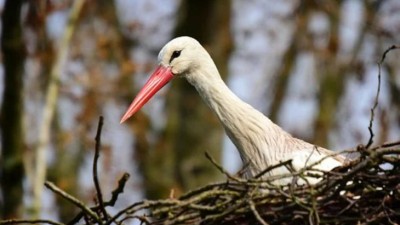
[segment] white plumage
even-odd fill
[[[196,88],[203,100],[216,114],[229,137],[238,149],[243,162],[246,167],[246,177],[253,177],[269,166],[288,160],[292,160],[292,166],[296,171],[320,161],[321,162],[313,167],[319,170],[328,171],[343,164],[344,158],[326,149],[311,144],[293,137],[275,124],[268,118],[248,104],[239,99],[224,83],[212,59],[206,50],[195,39],[188,37],[180,37],[172,40],[163,47],[158,58],[160,64],[133,102],[121,120],[121,123],[138,111],[158,90],[175,77],[183,77]],[[278,169],[264,175],[265,177],[287,173],[287,169]],[[308,178],[308,182],[315,183],[320,179]],[[282,184],[289,182],[286,178],[277,183]]]

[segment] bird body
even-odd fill
[[[344,158],[326,149],[311,144],[293,137],[261,113],[235,95],[226,85],[222,79],[212,59],[206,50],[195,39],[188,37],[180,37],[174,39],[165,45],[159,55],[160,66],[153,74],[133,102],[121,120],[121,123],[138,111],[155,93],[176,76],[181,76],[194,86],[204,101],[214,112],[223,126],[225,131],[239,151],[242,161],[246,165],[245,172],[246,177],[254,177],[269,166],[288,160],[292,160],[292,166],[294,170],[299,170],[307,166],[317,163],[313,168],[324,171],[328,171],[343,164]],[[266,177],[288,173],[288,170],[283,167],[271,171],[263,176]],[[316,183],[320,179],[308,178],[308,183]],[[282,179],[277,184],[284,184],[290,181]]]

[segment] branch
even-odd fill
[[[128,173],[124,173],[123,175],[118,182],[118,184],[117,188],[112,191],[112,195],[111,199],[107,202],[104,204],[107,206],[114,206],[118,198],[119,194],[123,193],[125,185],[130,176]]]
[[[46,183],[45,181],[45,186],[52,191],[70,202],[75,205],[83,211],[92,218],[96,220],[99,224],[103,224],[101,220],[97,215],[95,212],[94,212],[82,202],[64,191],[59,188],[54,184],[51,182],[47,181]]]
[[[229,172],[228,172],[220,165],[210,156],[208,152],[205,152],[205,155],[208,160],[222,173],[226,175],[229,179],[237,181],[239,180],[235,177],[229,174]]]
[[[104,202],[103,205],[106,206],[114,206],[116,202],[118,199],[119,194],[123,193],[125,185],[130,176],[128,173],[124,173],[122,177],[120,178],[118,182],[118,186],[112,191],[112,195],[111,199],[107,202]],[[71,221],[66,224],[71,225],[78,223],[81,218],[85,215],[84,212],[85,211],[82,211],[76,215]],[[97,211],[98,210],[100,206],[98,205],[99,206],[91,207],[92,212],[93,211]],[[109,217],[106,217],[106,219],[109,219]],[[113,221],[113,219],[112,219],[108,221]]]
[[[367,150],[373,143],[374,134],[372,129],[373,125],[374,118],[375,114],[375,111],[378,105],[378,101],[380,92],[381,84],[381,67],[385,59],[387,54],[391,51],[395,49],[399,49],[400,47],[400,46],[392,45],[392,46],[385,50],[382,56],[380,61],[376,64],[378,64],[378,83],[377,92],[375,98],[374,104],[372,108],[371,109],[370,120],[368,128],[370,135],[370,137],[368,142],[366,145]]]
[[[117,188],[112,191],[112,197],[108,202],[104,202],[98,178],[98,172],[97,168],[98,160],[100,155],[101,143],[101,135],[104,119],[101,115],[99,119],[97,131],[95,139],[96,144],[95,145],[95,150],[92,174],[96,190],[97,198],[98,205],[90,208],[92,211],[96,211],[100,209],[103,216],[107,221],[110,218],[106,211],[105,206],[114,206],[118,198],[119,194],[123,193],[124,188],[126,183],[130,176],[128,173],[124,173],[122,177],[119,179]],[[79,212],[68,224],[76,224],[84,215],[84,211]]]
[[[287,160],[274,165],[268,167],[256,175],[254,178],[257,179],[261,177],[267,173],[273,170],[282,166],[289,165],[293,162],[292,161],[291,159],[289,160]]]
[[[104,202],[100,185],[98,177],[98,169],[97,171],[98,160],[100,156],[101,142],[101,135],[104,119],[102,116],[100,116],[96,135],[95,140],[95,152],[93,160],[93,167],[92,174],[96,190],[97,197],[97,201],[95,206],[91,207],[86,206],[83,202],[59,188],[56,185],[49,181],[45,182],[45,186],[53,192],[70,202],[80,209],[82,210],[69,222],[66,224],[76,224],[83,218],[86,224],[98,224],[102,225],[106,223],[110,224],[114,222],[118,224],[123,223],[120,221],[116,221],[117,217],[110,218],[110,216],[107,212],[105,206],[114,206],[117,201],[120,194],[123,193],[125,185],[130,176],[128,173],[124,173],[122,177],[118,180],[118,185],[112,192],[111,198],[108,202]],[[0,224],[21,224],[32,223],[30,224],[45,223],[55,225],[64,225],[64,224],[49,220],[24,220],[15,219],[11,220],[0,220]],[[134,218],[141,218],[136,216],[131,217]],[[123,218],[126,219],[130,218],[130,216]],[[144,206],[139,206],[140,209]],[[153,204],[159,204],[153,202]]]
[[[95,145],[95,152],[93,162],[93,172],[92,170],[94,183],[97,195],[97,199],[101,213],[103,214],[103,218],[108,218],[108,215],[104,207],[103,198],[101,188],[99,184],[98,175],[97,165],[100,154],[101,142],[101,133],[103,125],[104,118],[100,115],[99,119],[97,131],[95,139],[96,144]]]
[[[252,212],[259,223],[263,225],[268,225],[268,223],[262,218],[258,212],[254,203],[252,200],[249,200],[248,203]]]

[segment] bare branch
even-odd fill
[[[95,212],[94,212],[87,206],[82,202],[64,191],[59,188],[54,184],[51,182],[47,181],[46,183],[45,181],[45,186],[52,191],[70,202],[75,205],[83,211],[92,218],[96,220],[98,223],[103,224],[100,219]]]
[[[270,166],[265,169],[255,176],[254,178],[257,179],[261,177],[267,173],[273,170],[282,166],[288,165],[292,163],[292,160],[287,160],[285,161],[284,161],[275,165]]]
[[[98,172],[97,168],[98,160],[100,155],[101,141],[101,133],[103,125],[104,118],[100,115],[99,119],[97,131],[95,138],[95,143],[96,141],[95,148],[95,152],[93,162],[93,169],[92,174],[96,191],[98,204],[99,204],[99,208],[103,216],[103,218],[108,218],[108,215],[104,207],[103,198],[101,189],[98,178]]]
[[[374,134],[372,129],[373,125],[374,118],[375,114],[375,111],[378,105],[379,98],[381,85],[381,68],[383,63],[385,59],[387,54],[391,51],[395,49],[399,49],[400,47],[400,46],[392,45],[392,46],[385,50],[382,56],[380,61],[376,64],[378,64],[378,83],[377,90],[373,107],[371,109],[370,120],[368,128],[370,135],[368,142],[365,147],[368,149],[373,143]]]
[[[235,177],[229,174],[229,172],[228,172],[220,165],[210,156],[208,152],[205,152],[205,155],[208,160],[222,173],[226,175],[229,179],[238,181],[238,178]]]
[[[125,185],[130,176],[128,173],[124,173],[123,175],[118,182],[118,184],[117,188],[112,191],[112,195],[111,199],[107,202],[104,204],[107,206],[114,206],[118,198],[119,194],[123,193]]]
[[[253,201],[249,200],[249,203],[248,201],[251,210],[255,217],[256,217],[257,221],[263,225],[267,225],[269,224],[265,221],[264,220],[260,215],[257,210]]]

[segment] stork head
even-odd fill
[[[162,49],[159,54],[158,59],[160,66],[170,69],[171,73],[175,76],[182,76],[186,75],[193,69],[198,66],[198,62],[199,54],[205,51],[198,41],[191,37],[183,36],[184,37],[179,37],[172,40],[165,45]]]
[[[165,45],[160,52],[158,57],[159,65],[150,77],[149,79],[135,98],[122,118],[120,122],[122,123],[134,114],[148,102],[153,95],[175,77],[184,76],[182,77],[190,76],[191,72],[201,65],[202,58],[209,58],[208,54],[200,44],[198,41],[190,37],[179,37],[172,40]]]

